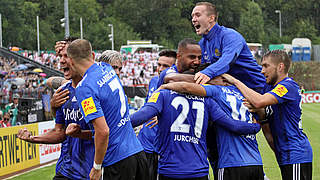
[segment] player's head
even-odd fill
[[[163,50],[159,53],[158,64],[157,71],[159,74],[164,70],[167,68],[171,67],[175,62],[176,61],[177,53],[173,50]]]
[[[92,48],[91,44],[88,40],[82,39],[78,39],[72,42],[71,42],[67,49],[67,54],[70,60],[70,67],[74,69],[73,70],[80,72],[80,68],[81,70],[83,65],[84,66],[90,64],[90,65],[94,63],[94,53],[92,52]]]
[[[105,50],[97,60],[99,62],[105,62],[111,65],[115,71],[118,76],[119,77],[120,77],[120,73],[122,69],[122,62],[123,58],[121,54],[119,52],[112,50]]]
[[[188,70],[194,71],[196,67],[197,67],[200,65],[201,61],[201,50],[200,46],[197,41],[187,38],[188,39],[183,39],[183,40],[179,42],[178,48],[176,65],[177,65],[178,72],[181,73]]]
[[[197,35],[202,35],[207,34],[210,30],[215,24],[217,20],[218,14],[215,5],[211,4],[213,3],[205,2],[198,2],[194,8],[191,15],[192,17],[192,23],[196,31]]]
[[[227,80],[220,75],[215,77],[210,80],[210,84],[216,85],[227,86],[231,84],[227,82]],[[188,70],[183,72],[183,74],[189,74],[194,75],[198,72],[202,71],[203,70],[212,64],[208,63],[202,63],[204,64],[200,64],[197,68],[196,67],[194,71],[190,71]]]
[[[64,48],[60,51],[59,56],[60,57],[59,61],[60,65],[60,69],[61,69],[64,75],[64,78],[68,80],[80,76],[76,71],[72,71],[68,64],[69,60],[69,58],[67,54],[67,49],[69,45],[72,41],[76,40],[78,38],[73,37],[69,37],[63,40],[65,43],[65,44]]]
[[[291,63],[291,61],[288,55],[285,51],[281,50],[272,50],[274,51],[270,51],[265,54],[262,59],[262,74],[265,76],[267,84],[275,85],[283,76],[287,76]]]

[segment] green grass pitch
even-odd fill
[[[320,156],[319,158],[320,152],[320,103],[316,104],[303,104],[303,115],[302,119],[304,131],[307,135],[309,139],[313,149],[313,180],[320,180]],[[275,156],[269,147],[265,140],[262,131],[257,136],[260,152],[261,152],[264,165],[264,170],[266,174],[270,180],[277,180],[281,179],[280,169],[279,168],[276,161]],[[55,173],[55,164],[47,167],[41,168],[14,178],[12,180],[27,180],[48,179],[52,179]]]

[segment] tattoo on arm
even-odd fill
[[[56,89],[60,87],[61,86],[64,79],[65,78],[58,77],[56,79],[55,77],[52,81],[52,88]]]

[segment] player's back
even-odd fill
[[[87,71],[77,87],[77,98],[81,98],[81,103],[86,122],[89,122],[94,119],[99,117],[104,116],[110,130],[108,147],[106,155],[103,163],[103,167],[111,165],[125,158],[143,150],[143,149],[136,137],[129,118],[129,108],[125,94],[119,79],[110,65],[105,63],[98,63],[92,65]]]
[[[217,126],[217,140],[219,156],[218,168],[234,167],[256,165],[262,165],[262,161],[255,135],[254,134],[242,135],[238,135],[224,128]],[[244,98],[239,90],[234,86],[218,86],[214,85],[205,87],[208,95],[212,96],[227,115],[235,120],[244,121],[251,123],[252,121],[252,114],[248,110],[243,103]]]
[[[161,100],[162,102],[161,113],[158,117],[158,123],[159,129],[156,138],[156,147],[160,156],[159,163],[159,173],[173,178],[198,177],[206,176],[208,173],[208,167],[206,141],[206,133],[208,121],[208,113],[205,107],[207,99],[203,97],[182,94],[169,90],[162,90],[153,94],[157,97],[157,93],[161,93]],[[152,97],[149,102],[153,100]]]

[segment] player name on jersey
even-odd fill
[[[204,97],[196,96],[194,95],[184,94],[185,96],[185,98],[192,100],[198,100],[204,102]],[[170,90],[170,94],[182,94],[175,91]]]
[[[174,137],[174,141],[188,142],[189,143],[199,144],[199,140],[198,138],[186,135],[176,134]]]

